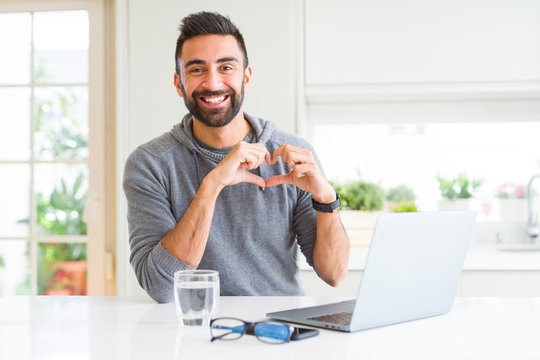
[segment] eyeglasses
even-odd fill
[[[281,344],[289,341],[294,329],[293,327],[286,324],[275,322],[257,322],[253,323],[234,318],[214,318],[210,323],[211,341],[218,340],[237,340],[245,334],[254,335],[260,340],[266,343],[275,344]]]

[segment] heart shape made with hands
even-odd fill
[[[290,184],[298,187],[303,190],[310,192],[316,189],[320,189],[326,182],[311,152],[308,150],[289,145],[282,145],[271,154],[267,153],[260,165],[251,169],[259,168],[264,162],[269,166],[274,166],[280,161],[286,165],[290,171],[285,174],[275,175],[265,179],[257,175],[253,174],[264,181],[265,187],[269,187],[284,184]]]
[[[240,161],[241,166],[246,170],[243,177],[242,182],[249,182],[264,188],[284,184],[290,184],[312,194],[315,199],[320,199],[324,201],[330,202],[335,200],[335,192],[332,187],[326,180],[319,168],[314,156],[310,150],[300,148],[296,146],[286,144],[280,145],[271,155],[262,143],[248,143],[240,142],[229,155],[233,159],[235,158]],[[265,162],[271,166],[276,164],[280,158],[291,171],[286,174],[276,175],[266,179],[248,171],[259,168]]]

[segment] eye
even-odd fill
[[[230,71],[234,69],[231,65],[225,65],[221,67],[221,70],[224,71]]]
[[[204,70],[200,67],[195,67],[190,69],[189,68],[189,73],[195,74],[198,73],[202,73],[203,71]]]

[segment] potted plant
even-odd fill
[[[86,243],[40,243],[38,247],[39,254],[38,259],[38,293],[52,295],[86,295]],[[86,224],[83,220],[83,213],[87,196],[84,186],[85,176],[80,172],[70,188],[65,179],[60,179],[60,186],[56,186],[50,194],[38,193],[36,197],[37,207],[37,230],[38,234],[55,235],[85,235],[87,231]],[[29,218],[18,221],[22,223],[29,223]]]
[[[59,187],[55,187],[52,192],[48,196],[41,193],[37,193],[37,221],[39,233],[59,235],[82,235],[86,234],[86,223],[82,220],[87,197],[86,191],[83,191],[83,184],[85,180],[84,174],[80,173],[75,180],[70,190],[67,185],[65,180],[61,179],[61,183]]]
[[[416,196],[411,188],[405,185],[399,185],[392,188],[387,192],[386,197],[388,209],[391,212],[413,212],[417,211],[417,207],[415,203]]]
[[[39,257],[41,263],[39,267],[43,270],[38,273],[38,290],[40,294],[49,295],[86,295],[86,244],[78,243],[42,243],[38,245]]]
[[[352,246],[369,246],[371,238],[376,221],[383,208],[385,195],[382,189],[377,185],[373,183],[361,181],[355,181],[346,183],[342,185],[333,185],[341,198],[342,202],[341,219],[347,231]]]
[[[465,173],[460,173],[457,177],[453,178],[444,177],[439,175],[436,177],[439,183],[439,187],[443,200],[439,202],[439,210],[443,211],[466,210],[471,208],[470,200],[478,190],[482,183],[481,179],[469,179]]]
[[[527,186],[523,184],[518,185],[511,182],[507,182],[498,186],[495,191],[495,195],[498,200],[501,220],[510,221],[527,221]]]

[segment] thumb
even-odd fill
[[[289,179],[289,174],[285,174],[287,175],[278,175],[271,177],[266,180],[266,187],[269,187],[282,184],[292,184],[292,183]]]
[[[264,179],[259,176],[253,174],[247,171],[245,171],[243,182],[251,183],[259,186],[264,188],[265,186],[266,188],[266,184],[264,180]]]

